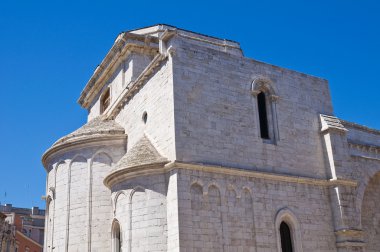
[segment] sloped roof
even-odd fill
[[[146,165],[150,164],[163,163],[168,162],[167,158],[160,155],[160,154],[145,134],[141,139],[137,141],[135,145],[123,156],[115,166],[115,170],[120,170],[138,166]]]
[[[110,135],[125,134],[125,129],[113,120],[107,120],[102,116],[98,116],[87,123],[78,129],[71,133],[61,138],[52,145],[54,146],[58,146],[56,145],[62,144],[69,141],[70,140],[76,138],[80,138],[88,136],[105,134]]]
[[[75,146],[77,144],[83,144],[92,143],[100,141],[107,141],[111,139],[120,139],[124,140],[128,137],[126,136],[124,128],[117,123],[113,120],[109,120],[102,116],[98,116],[81,127],[73,132],[61,138],[57,141],[43,154],[42,158],[42,162],[45,168],[47,167],[47,161],[50,156],[58,151],[66,148]]]

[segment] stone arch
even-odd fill
[[[218,206],[220,207],[222,203],[222,194],[220,190],[220,189],[216,183],[210,183],[208,187],[207,195],[208,197],[208,201],[210,205]]]
[[[242,224],[243,236],[241,237],[244,237],[242,243],[246,245],[246,246],[249,251],[256,250],[256,243],[257,245],[256,239],[255,220],[255,216],[253,200],[252,191],[249,187],[245,186],[244,186],[242,191],[240,200],[241,214],[241,220]]]
[[[191,209],[194,210],[201,210],[203,207],[203,186],[198,183],[199,182],[195,182],[191,185],[190,189],[191,201]]]
[[[194,185],[200,186],[202,189],[202,193],[203,191],[203,189],[205,185],[204,184],[202,181],[202,180],[197,179],[197,180],[192,181],[190,185],[190,188]]]
[[[369,184],[371,179],[377,175],[380,171],[380,169],[368,169],[367,171],[368,173],[358,186],[356,196],[356,209],[358,213],[361,213],[362,206],[365,192]]]
[[[236,203],[236,202],[239,197],[239,195],[237,191],[236,187],[230,184],[227,187],[226,191],[224,195],[225,199],[225,201],[227,204],[227,206],[230,206],[230,203]]]
[[[78,162],[86,162],[87,164],[87,159],[84,155],[80,154],[75,154],[77,155],[74,155],[69,164],[70,168],[71,168],[73,163]]]
[[[240,218],[240,211],[238,194],[236,191],[236,187],[230,184],[227,187],[225,194],[225,201],[224,199],[225,204],[224,209],[225,209],[224,213],[226,217],[223,218],[224,222],[223,225],[226,231],[224,235],[227,244],[230,251],[239,251],[238,245],[239,241],[236,238],[242,235],[242,228],[243,224]],[[244,244],[239,244],[241,246]]]
[[[129,208],[129,231],[130,229],[129,238],[129,245],[130,251],[139,251],[143,250],[144,246],[144,241],[145,243],[149,239],[148,232],[142,232],[142,226],[138,226],[144,221],[143,217],[148,215],[147,200],[146,189],[141,186],[135,186],[131,191],[129,197],[129,203],[130,201]],[[140,228],[134,228],[135,226]]]
[[[251,86],[251,93],[255,101],[253,102],[256,120],[254,121],[258,122],[257,134],[264,142],[273,143],[275,144],[279,139],[279,134],[277,118],[277,114],[276,103],[278,99],[277,91],[271,80],[269,78],[260,76],[256,76],[253,80]]]
[[[46,211],[45,217],[46,215],[45,222],[46,220],[45,227],[45,234],[46,232],[45,241],[45,246],[48,248],[52,248],[53,244],[52,245],[53,236],[54,216],[53,217],[54,211],[54,203],[52,195],[47,194],[49,195],[46,198]]]
[[[59,167],[60,166],[67,163],[66,162],[65,160],[59,160],[56,164],[54,170],[55,170],[55,174],[56,173]]]
[[[212,181],[210,182],[209,182],[205,188],[207,189],[204,192],[205,195],[208,195],[209,193],[210,188],[214,188],[214,187],[218,190],[220,198],[223,198],[224,196],[224,191],[220,189],[222,188],[216,181]]]
[[[87,232],[83,232],[83,229],[88,229],[88,221],[89,215],[88,211],[89,191],[88,162],[87,158],[80,154],[74,156],[70,163],[69,169],[68,196],[68,220],[67,220],[69,227],[66,232],[68,237],[67,240],[67,251],[83,251],[87,249],[88,244],[82,241],[88,241]]]
[[[364,192],[362,203],[361,214],[361,222],[364,236],[364,240],[366,243],[366,251],[377,251],[380,246],[380,184],[380,172],[376,172],[368,181],[367,186]]]
[[[127,195],[125,191],[123,190],[116,192],[112,198],[111,196],[111,199],[113,203],[113,211],[114,215],[116,214],[116,210],[118,201],[120,196],[123,195],[126,197],[127,197]]]
[[[122,219],[120,215],[118,215],[122,212],[124,212],[126,213],[129,211],[128,206],[130,203],[130,199],[129,201],[128,194],[124,191],[120,191],[116,194],[114,202],[115,214],[119,221],[122,221]],[[123,204],[125,204],[123,210]]]
[[[246,186],[243,186],[242,189],[241,194],[239,195],[241,199],[243,193],[245,192],[249,192],[250,196],[253,197],[253,191],[250,187]]]
[[[107,164],[110,166],[112,166],[113,162],[113,158],[111,153],[110,153],[108,149],[102,148],[98,150],[92,155],[92,157],[90,159],[90,166],[92,166],[94,161],[96,157],[100,155],[104,155],[107,156],[110,162],[110,163]]]
[[[191,220],[187,223],[190,227],[191,233],[191,238],[193,242],[193,250],[196,251],[197,249],[201,250],[202,248],[201,244],[195,242],[197,241],[206,242],[205,235],[201,232],[204,232],[204,225],[207,225],[207,223],[203,223],[203,218],[204,218],[203,214],[205,213],[205,209],[204,204],[205,206],[204,198],[203,185],[197,181],[191,184],[190,188]]]
[[[137,185],[139,186],[135,186],[130,192],[129,197],[130,202],[132,202],[132,199],[135,193],[138,192],[144,192],[145,194],[145,189],[146,191],[145,187],[141,186]]]
[[[103,180],[111,170],[113,160],[110,155],[102,150],[98,150],[92,157],[90,160],[90,166],[89,173],[90,171],[88,198],[89,196],[88,229],[88,240],[89,246],[93,246],[93,247],[103,251],[110,251],[109,243],[105,241],[109,238],[104,235],[104,228],[109,224],[110,218],[109,214],[112,210],[112,203],[110,199],[110,190],[103,184]],[[97,237],[96,239],[92,239],[92,237]]]
[[[162,194],[157,188],[153,187],[146,188],[143,186],[136,186],[130,191],[129,218],[129,245],[130,251],[147,251],[149,247],[151,248],[156,246],[159,239],[161,241],[160,250],[166,250],[167,239],[166,235],[167,229],[166,200],[166,194]]]
[[[252,83],[251,81],[251,90],[253,95],[257,95],[260,91],[264,91],[265,92],[269,95],[277,96],[277,90],[273,83],[268,77],[260,76],[256,76],[253,79]]]
[[[69,179],[69,172],[68,165],[63,159],[56,164],[55,168],[54,185],[55,198],[53,206],[53,212],[52,214],[53,218],[52,229],[51,227],[52,235],[50,244],[51,248],[55,247],[59,251],[64,251],[65,249],[67,237],[67,226],[68,206],[67,201],[68,203]]]
[[[289,208],[286,207],[281,209],[277,212],[275,219],[275,229],[277,244],[277,248],[278,252],[282,252],[281,244],[280,227],[281,223],[284,222],[289,226],[291,234],[292,245],[294,252],[301,252],[303,251],[302,246],[302,240],[300,226],[299,222],[295,215]]]
[[[212,212],[212,218],[207,218],[202,221],[205,223],[209,222],[208,232],[206,232],[210,234],[209,239],[209,245],[208,249],[216,251],[223,251],[223,229],[222,206],[222,195],[220,189],[216,183],[214,182],[209,184],[208,189],[207,198],[206,196],[208,202],[207,206],[206,211]]]

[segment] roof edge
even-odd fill
[[[119,140],[124,142],[129,137],[125,134],[94,134],[90,135],[86,135],[83,137],[73,138],[68,141],[54,145],[44,152],[42,156],[41,161],[45,169],[48,170],[48,161],[56,155],[64,151],[73,150],[71,149],[95,146],[100,143],[104,143],[105,142],[109,144],[111,140],[112,141],[117,141]]]
[[[101,63],[96,67],[92,75],[86,84],[79,97],[77,101],[83,108],[88,108],[89,102],[87,99],[90,94],[91,97],[91,91],[98,82],[102,80],[109,70],[112,68],[119,58],[126,54],[128,50],[132,51],[137,48],[147,49],[154,51],[158,51],[158,38],[153,37],[148,35],[142,35],[130,33],[122,32],[117,37],[114,43],[103,59]]]

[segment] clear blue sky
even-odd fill
[[[57,139],[81,126],[86,121],[86,112],[76,102],[83,87],[112,44],[119,32],[159,23],[164,23],[218,37],[231,39],[240,42],[246,56],[262,61],[329,79],[335,113],[338,117],[380,129],[379,71],[380,67],[380,1],[356,0],[282,1],[278,0],[216,1],[197,0],[187,1],[128,1],[25,1],[1,0],[0,5],[0,77],[1,91],[0,106],[2,110],[0,121],[1,142],[0,149],[0,202],[25,207],[37,206],[44,207],[44,203],[40,198],[45,192],[45,172],[40,161],[42,153]]]

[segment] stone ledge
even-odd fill
[[[104,183],[110,189],[110,182],[117,178],[114,182],[119,182],[140,176],[164,173],[176,169],[184,169],[201,171],[206,172],[224,174],[228,175],[249,177],[282,182],[286,182],[300,184],[305,184],[319,186],[335,186],[340,185],[354,187],[358,185],[357,181],[346,179],[323,179],[288,175],[275,173],[263,172],[231,167],[207,165],[195,163],[188,163],[176,161],[173,161],[164,165],[164,163],[146,165],[133,167],[133,168],[120,171],[115,171],[105,178]]]

